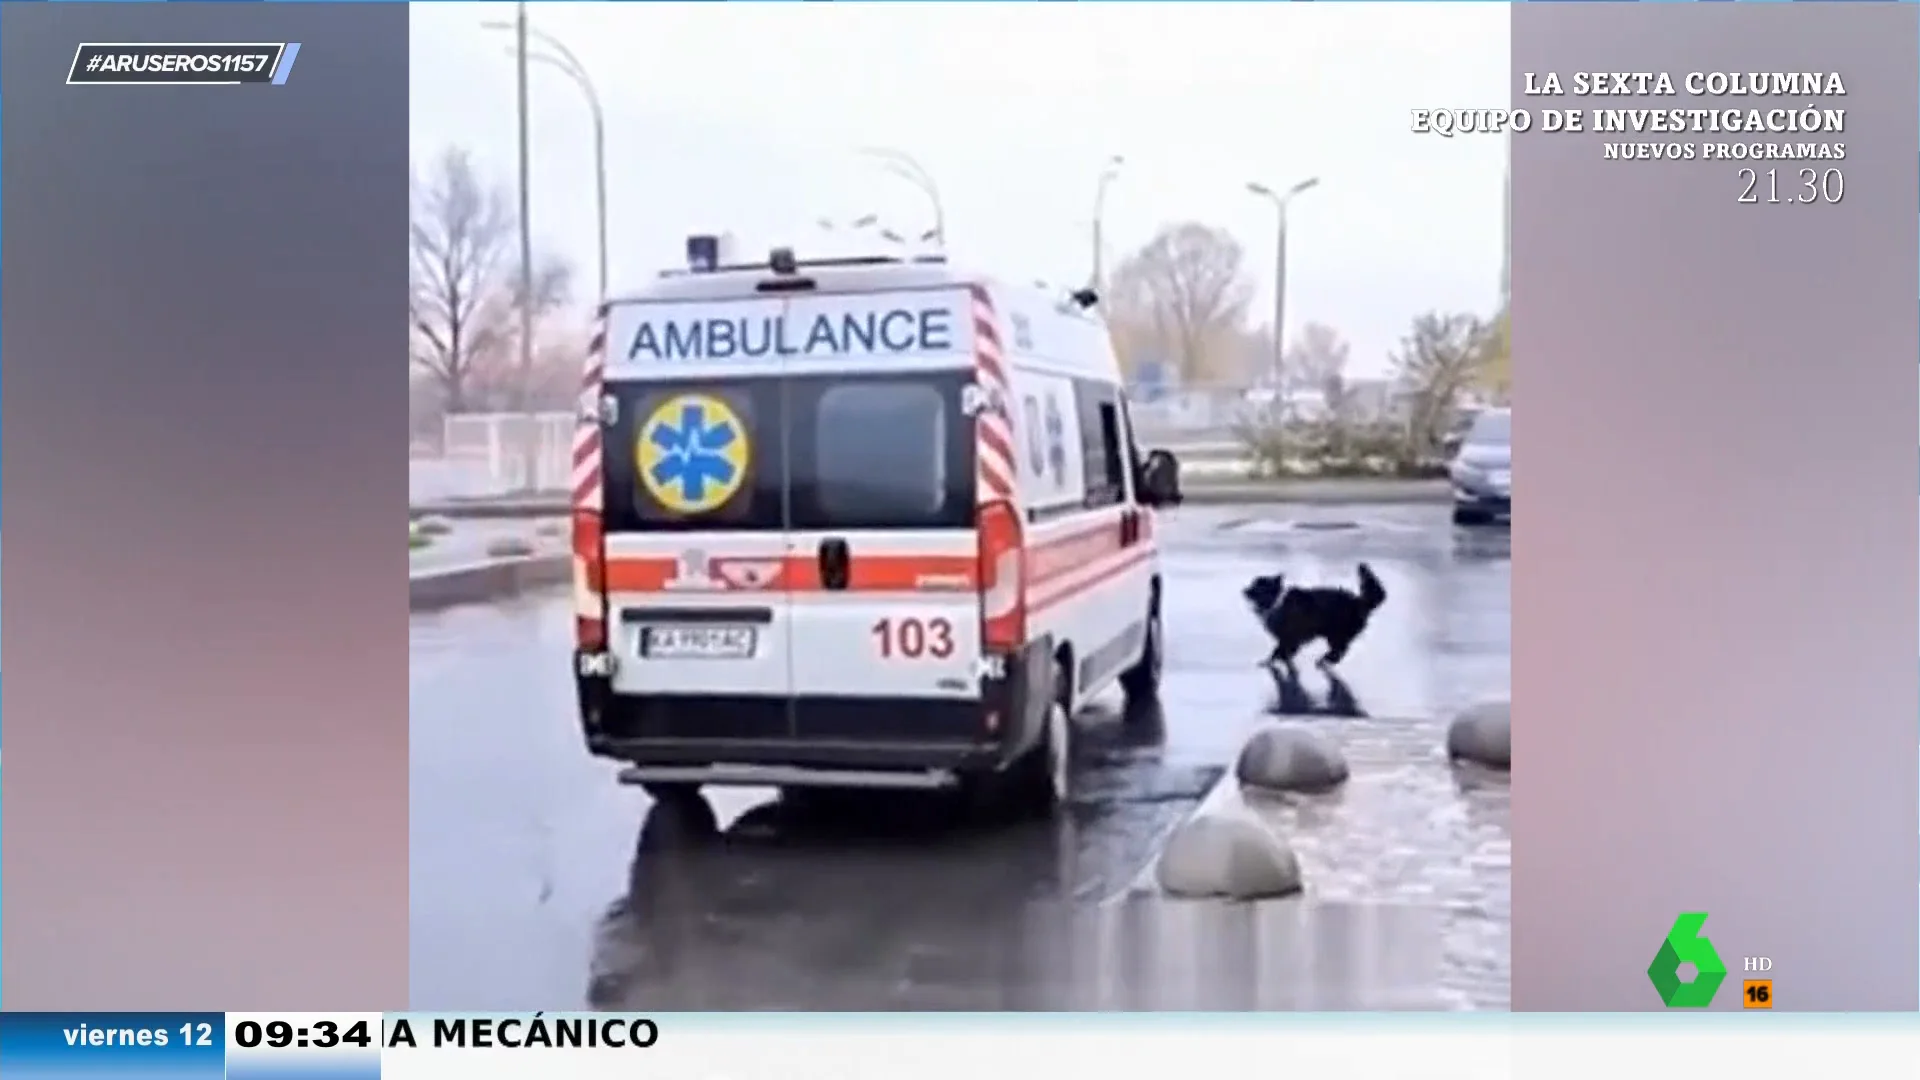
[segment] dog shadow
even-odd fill
[[[1276,686],[1276,699],[1271,711],[1276,716],[1326,716],[1346,718],[1366,718],[1368,714],[1351,688],[1339,675],[1329,669],[1321,669],[1328,684],[1328,693],[1323,701],[1316,702],[1301,682],[1298,672],[1276,667],[1268,670]]]

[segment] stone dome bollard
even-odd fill
[[[1319,733],[1303,727],[1272,725],[1256,731],[1243,748],[1236,762],[1235,774],[1242,787],[1251,791],[1322,793],[1336,788],[1349,778],[1349,767],[1339,748]]]
[[[1250,900],[1289,896],[1302,890],[1301,872],[1298,859],[1290,847],[1255,817],[1238,813],[1205,813],[1182,822],[1170,836],[1156,864],[1155,875],[1160,888],[1169,895],[1182,898],[1220,898]]]
[[[453,522],[447,518],[435,515],[427,515],[412,521],[412,531],[418,535],[428,537],[444,536],[452,532],[454,528]]]
[[[1479,703],[1460,713],[1449,726],[1447,737],[1447,750],[1450,760],[1467,761],[1483,766],[1510,772],[1511,747],[1510,726],[1511,703],[1507,701]]]

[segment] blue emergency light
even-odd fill
[[[686,239],[685,250],[688,269],[695,273],[713,272],[719,265],[721,241],[717,235],[691,235]]]

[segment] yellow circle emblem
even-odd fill
[[[663,508],[679,514],[697,514],[713,511],[726,503],[743,487],[752,457],[746,425],[730,406],[717,397],[704,394],[682,394],[666,400],[649,415],[639,429],[636,451],[640,483]]]

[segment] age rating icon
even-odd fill
[[[1647,972],[1663,1004],[1671,1008],[1704,1008],[1710,1005],[1728,973],[1712,943],[1701,931],[1708,916],[1704,911],[1679,914],[1663,941]],[[1684,963],[1695,967],[1692,981],[1682,981],[1680,969]]]

